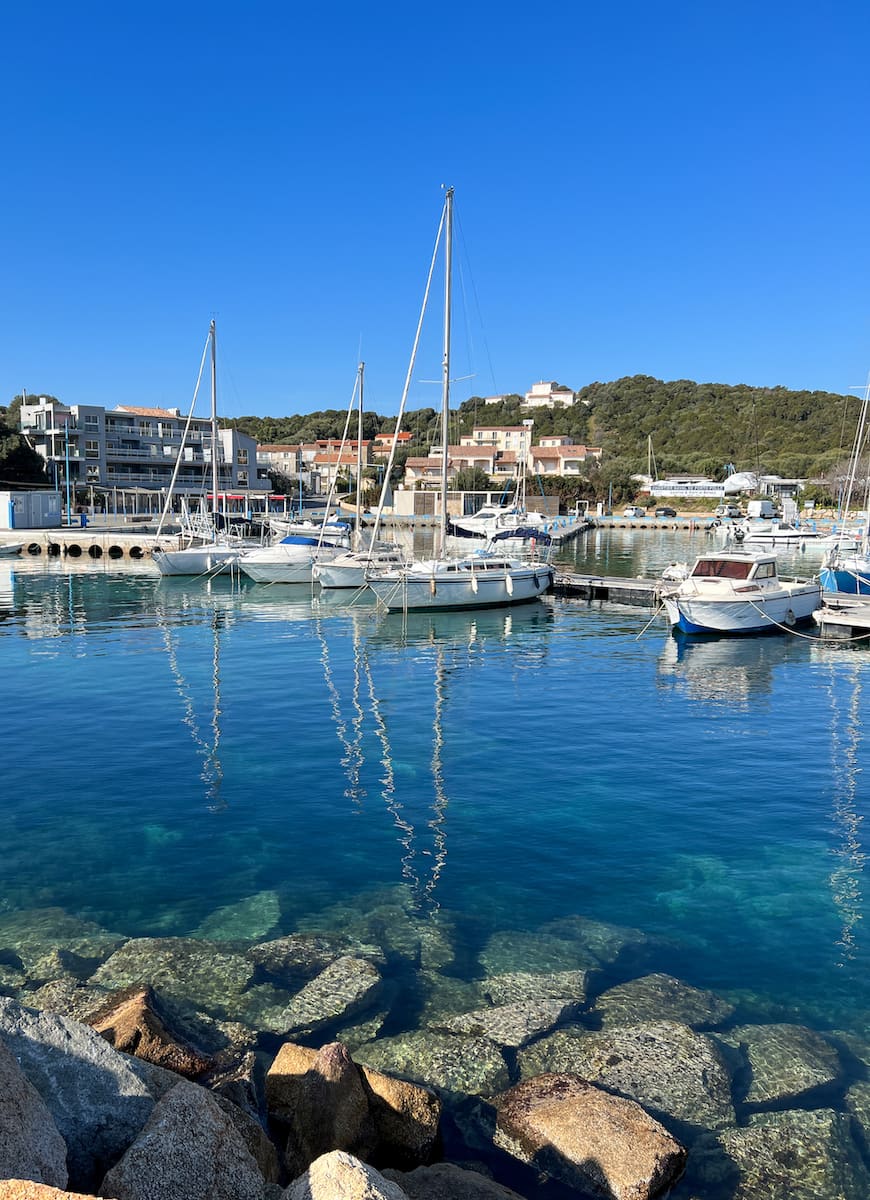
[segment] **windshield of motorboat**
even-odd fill
[[[743,580],[748,578],[753,565],[753,560],[741,560],[726,558],[701,558],[696,563],[692,573],[693,577],[708,577],[738,580]]]

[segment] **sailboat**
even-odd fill
[[[863,526],[858,546],[837,545],[820,573],[820,581],[825,592],[837,592],[870,597],[870,479],[864,471],[865,507]],[[859,467],[867,449],[868,433],[868,408],[870,404],[870,377],[864,391],[851,458],[845,499],[843,509],[844,518],[848,515],[853,491],[859,479]]]
[[[172,576],[229,573],[234,566],[241,551],[240,543],[218,536],[219,512],[219,435],[217,415],[216,354],[216,336],[215,321],[211,320],[207,344],[210,348],[211,368],[211,457],[212,503],[210,516],[195,529],[190,530],[189,545],[178,549],[168,549],[155,545],[151,558],[162,575]],[[160,521],[161,527],[171,501],[172,486]],[[182,458],[180,449],[173,482]]]
[[[439,523],[436,557],[401,567],[370,571],[367,582],[381,605],[389,611],[461,608],[472,609],[531,601],[546,592],[553,583],[553,571],[549,564],[538,562],[525,563],[509,556],[482,549],[460,558],[447,558],[447,509],[451,312],[453,213],[453,188],[447,188],[436,249],[443,233],[445,254],[443,355],[442,360],[441,481],[439,503]]]
[[[312,576],[323,588],[334,589],[365,588],[367,572],[373,569],[404,566],[408,560],[402,548],[394,543],[377,540],[377,524],[371,543],[366,547],[362,547],[362,514],[361,491],[362,470],[364,363],[360,362],[358,369],[358,419],[357,444],[355,521],[352,547],[330,559],[321,558],[312,566]],[[389,471],[384,476],[382,495],[389,486]]]
[[[247,551],[238,558],[238,566],[243,573],[258,583],[312,584],[317,566],[338,556],[350,546],[347,524],[328,521],[335,489],[334,479],[327,498],[322,522],[318,526],[305,522],[293,522],[286,536],[271,545]],[[349,406],[339,454],[340,459],[347,439],[356,388],[362,389],[362,364],[360,364]],[[362,414],[360,410],[360,444],[361,440]]]

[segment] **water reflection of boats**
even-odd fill
[[[370,607],[328,605],[329,619],[314,622],[321,644],[321,660],[346,782],[345,795],[358,809],[370,804],[377,793],[394,829],[399,855],[401,879],[420,908],[431,911],[438,907],[436,892],[447,863],[450,798],[446,750],[450,737],[450,684],[471,667],[476,669],[498,645],[510,650],[511,669],[532,669],[541,664],[554,614],[547,604],[507,610],[416,612],[401,616],[374,615]],[[342,640],[329,637],[331,619],[342,614],[352,625],[351,658],[341,656]],[[408,765],[419,762],[421,744],[431,744],[426,780]],[[413,689],[413,706],[402,700],[402,687],[410,683]],[[377,760],[377,788],[365,785]],[[529,652],[516,655],[518,639]]]
[[[746,708],[755,697],[772,692],[774,671],[783,661],[806,654],[805,645],[777,638],[735,639],[728,636],[693,635],[679,634],[664,640],[658,664],[659,677],[673,679],[675,685],[693,698],[732,708]]]
[[[832,819],[838,840],[830,849],[836,863],[829,877],[833,902],[842,921],[837,944],[841,953],[841,964],[856,957],[856,933],[863,911],[862,876],[867,857],[861,838],[862,817],[858,789],[858,778],[861,772],[859,753],[863,736],[861,698],[864,663],[853,658],[845,669],[850,686],[846,689],[836,687],[842,668],[842,660],[831,661],[831,672],[827,691],[831,710],[831,777],[834,785]]]
[[[508,609],[433,611],[420,610],[382,615],[373,623],[368,640],[373,643],[392,644],[454,642],[466,645],[481,644],[487,641],[508,642],[515,637],[524,636],[536,655],[546,650],[546,636],[552,626],[554,617],[553,608],[545,603],[533,603]]]

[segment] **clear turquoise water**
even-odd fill
[[[403,617],[329,599],[313,603],[308,589],[162,579],[146,569],[65,569],[57,563],[0,563],[0,722],[5,750],[0,828],[0,906],[10,910],[55,905],[131,936],[190,933],[215,909],[267,890],[279,893],[284,933],[333,904],[360,905],[371,889],[405,883],[423,910],[439,907],[456,915],[470,953],[491,930],[530,929],[573,912],[638,927],[663,939],[657,966],[697,984],[750,995],[757,1010],[787,1011],[814,1026],[866,1028],[868,963],[864,827],[868,749],[861,724],[869,654],[796,637],[693,641],[674,638],[643,609],[551,600],[515,610]],[[681,533],[633,535],[599,532],[561,556],[582,571],[650,575],[702,545]]]

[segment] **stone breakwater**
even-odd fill
[[[674,1200],[865,1200],[870,1193],[870,1042],[852,1031],[813,1031],[758,997],[719,995],[652,968],[663,950],[644,932],[573,915],[531,931],[499,931],[482,937],[473,963],[459,963],[458,919],[441,910],[423,914],[401,887],[359,897],[356,906],[329,909],[282,934],[279,898],[266,892],[216,912],[186,937],[128,938],[55,908],[0,914],[0,1160],[0,1199],[97,1194],[117,1200],[345,1197],[421,1200],[589,1197],[636,1200],[667,1194]]]

